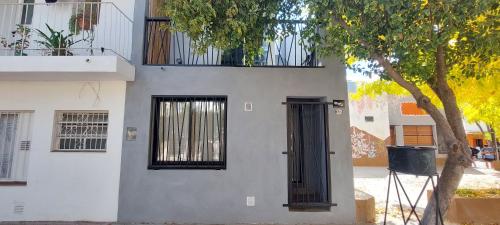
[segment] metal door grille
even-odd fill
[[[321,104],[321,98],[313,99],[288,99],[287,108],[288,151],[286,152],[288,156],[288,202],[287,206],[292,209],[327,209],[331,206],[329,190],[329,160],[327,104]]]
[[[153,98],[152,139],[150,169],[182,168],[195,169],[224,169],[226,161],[226,108],[227,100],[225,96],[162,96]]]
[[[107,144],[108,122],[108,112],[104,111],[56,111],[55,130],[55,137],[53,145],[53,151],[90,151],[88,152],[97,151],[106,151]]]

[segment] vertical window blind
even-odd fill
[[[15,181],[26,181],[26,169],[28,161],[29,151],[31,148],[31,134],[32,112],[14,111],[0,111],[0,180]]]

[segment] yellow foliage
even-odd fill
[[[357,61],[358,60],[354,57],[352,56],[348,56],[350,57],[347,57],[346,62],[347,65],[351,65]]]
[[[458,105],[466,119],[470,122],[481,121],[491,126],[496,130],[500,130],[500,57],[495,57],[484,67],[475,69],[486,72],[487,76],[478,79],[474,77],[464,77],[461,72],[459,66],[451,68],[449,74],[456,78],[450,79],[448,83],[455,93]],[[409,96],[410,93],[393,81],[377,80],[377,81],[366,83],[360,83],[358,87],[357,92],[350,95],[351,99],[355,101],[365,96],[373,98],[379,95],[385,94],[401,96]],[[442,107],[442,103],[429,86],[425,85],[420,85],[419,87],[425,95],[429,97],[438,107]],[[477,60],[471,56],[467,61]]]

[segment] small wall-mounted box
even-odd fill
[[[127,141],[135,141],[137,137],[137,128],[135,127],[127,127],[127,131],[126,138]]]
[[[255,196],[247,196],[246,199],[246,205],[250,207],[251,207],[255,206]]]
[[[244,110],[245,112],[249,112],[253,111],[253,106],[252,102],[245,102],[244,105]]]

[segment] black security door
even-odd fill
[[[329,157],[327,104],[320,98],[288,98],[286,103],[287,109],[288,173],[288,206],[292,209],[327,209],[331,206],[329,192]]]

